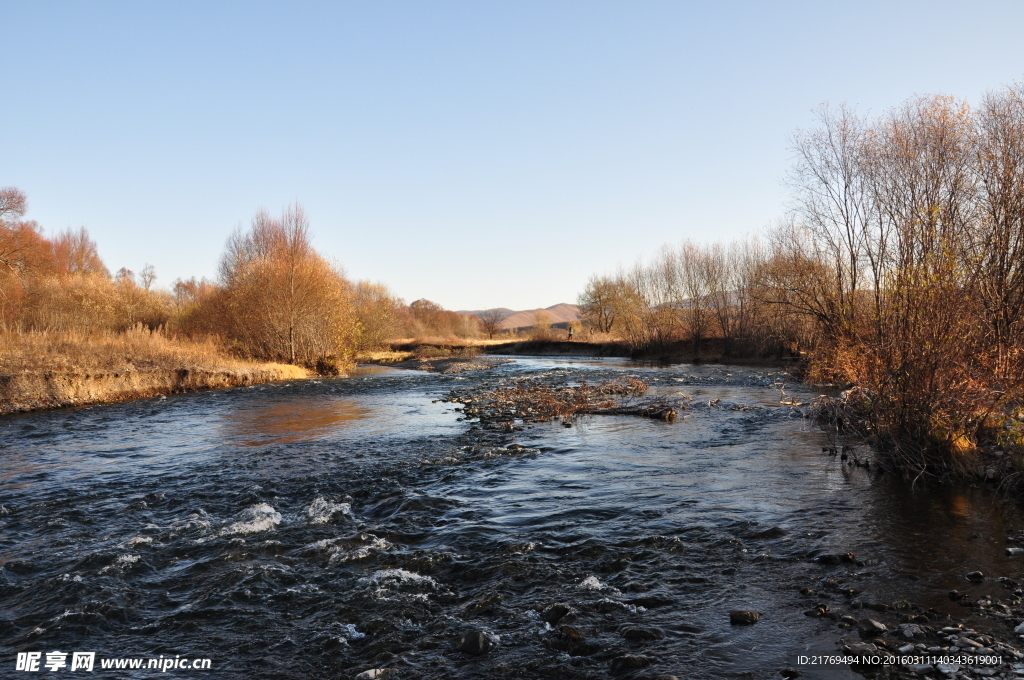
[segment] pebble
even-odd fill
[[[887,632],[888,628],[883,624],[873,619],[865,618],[858,623],[858,627],[862,636],[867,637],[880,635]]]
[[[1010,547],[1006,549],[1006,554],[1009,556],[1016,556],[1024,554],[1024,548],[1016,547]]]
[[[925,675],[933,670],[932,664],[904,664],[904,667],[910,671],[918,675]]]
[[[465,653],[477,656],[484,654],[490,647],[490,640],[481,631],[473,631],[463,635],[460,640],[459,649]]]
[[[907,640],[911,640],[917,637],[925,637],[925,631],[919,626],[915,624],[902,624],[899,626],[901,635]]]
[[[979,571],[973,571],[966,574],[965,576],[969,581],[976,582],[981,582],[984,578],[983,572]]]
[[[860,642],[858,643],[853,643],[846,646],[847,651],[851,654],[868,656],[877,654],[878,649],[874,644]]]
[[[760,617],[760,613],[752,610],[732,610],[730,613],[730,620],[732,625],[747,625],[756,623]]]
[[[792,668],[786,668],[779,672],[782,677],[789,679],[800,677],[803,674],[799,670]]]
[[[935,667],[937,671],[944,675],[953,675],[957,673],[960,669],[960,665],[955,663],[938,663]]]

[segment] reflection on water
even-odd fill
[[[307,441],[329,437],[338,429],[345,427],[348,423],[369,417],[371,411],[354,400],[320,395],[306,395],[300,398],[292,397],[252,406],[241,405],[235,409],[220,414],[224,437],[244,446],[259,446]]]

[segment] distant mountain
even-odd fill
[[[458,313],[479,316],[485,312],[494,311],[501,312],[504,317],[502,324],[502,329],[510,329],[530,327],[535,326],[536,312],[543,311],[548,315],[549,321],[552,325],[575,321],[580,319],[580,308],[576,305],[565,303],[560,303],[544,309],[540,309],[516,311],[505,308],[496,308],[492,310],[465,310]]]

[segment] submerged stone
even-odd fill
[[[651,627],[637,627],[631,626],[620,629],[620,633],[625,639],[633,641],[649,641],[663,639],[665,636],[661,630]]]
[[[651,664],[651,660],[644,656],[627,654],[612,659],[610,666],[613,672],[622,672],[642,668]]]

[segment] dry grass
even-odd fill
[[[412,352],[404,351],[378,350],[374,351],[368,350],[357,352],[355,359],[356,363],[391,363],[409,360],[414,356]]]
[[[273,366],[281,370],[285,377],[304,377],[307,373],[299,367],[263,364],[240,360],[230,356],[214,341],[188,341],[169,338],[157,331],[136,328],[124,333],[10,333],[0,334],[0,374],[49,371],[86,373],[90,372],[193,368],[212,370],[239,370]]]

